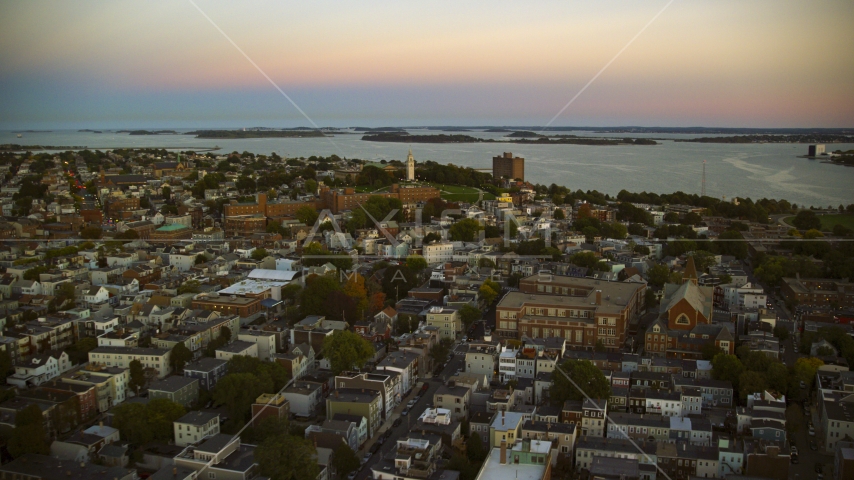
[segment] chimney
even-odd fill
[[[602,291],[600,290],[596,290],[596,305],[601,305],[602,303]]]
[[[104,424],[103,426],[103,421],[99,421],[99,428],[103,428]]]
[[[500,464],[504,466],[507,462],[507,442],[503,439],[500,444]]]
[[[173,467],[172,472],[173,476],[177,477],[177,467]]]

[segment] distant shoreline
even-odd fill
[[[599,137],[594,138],[590,137],[560,136],[551,137],[545,136],[540,136],[535,139],[523,138],[517,138],[528,133],[526,132],[516,132],[516,137],[510,137],[514,134],[504,136],[512,139],[505,140],[488,139],[464,135],[435,134],[431,135],[415,135],[396,133],[380,133],[364,135],[361,140],[365,141],[403,143],[434,143],[438,144],[461,143],[490,143],[554,145],[564,145],[568,144],[579,145],[607,146],[624,145],[659,145],[655,140],[635,138],[636,139],[627,138],[623,139]]]

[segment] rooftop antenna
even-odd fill
[[[702,175],[701,198],[702,197],[706,196],[706,161],[705,159],[703,160]]]

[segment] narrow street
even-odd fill
[[[417,382],[410,395],[402,399],[401,404],[396,407],[391,415],[378,430],[378,434],[367,440],[364,446],[356,452],[360,460],[369,451],[379,439],[384,437],[387,431],[392,430],[391,436],[384,440],[379,451],[371,456],[358,472],[356,479],[361,480],[372,478],[371,469],[377,462],[395,448],[397,440],[409,432],[419,417],[432,403],[433,395],[439,387],[463,365],[464,356],[455,353],[456,344],[449,355],[449,360],[439,376]],[[406,404],[418,394],[425,383],[429,386],[427,391],[409,412],[406,416],[402,416],[403,410],[407,409]],[[401,424],[394,428],[393,423],[398,417],[402,419]]]

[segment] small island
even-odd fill
[[[414,135],[391,132],[383,132],[363,136],[361,140],[383,142],[414,143],[504,143],[527,144],[565,144],[588,145],[657,145],[656,140],[646,139],[636,139],[626,138],[622,139],[600,138],[591,138],[570,136],[550,138],[543,136],[535,139],[525,138],[516,138],[509,140],[500,140],[479,138],[468,135],[457,134],[453,135],[442,134]]]
[[[202,130],[187,132],[186,135],[195,135],[195,138],[208,139],[238,139],[261,138],[310,138],[325,137],[324,133],[318,130],[301,128],[302,129],[283,130]]]
[[[543,138],[547,136],[530,131],[515,131],[507,135],[504,137],[513,138]]]
[[[437,134],[423,135],[412,135],[407,133],[391,132],[380,132],[362,136],[362,140],[366,141],[385,142],[414,143],[478,143],[492,140],[481,139],[467,135],[456,134],[458,135]]]
[[[161,135],[178,134],[178,132],[171,130],[157,130],[153,131],[145,130],[121,130],[116,133],[127,133],[130,135]]]
[[[805,134],[785,134],[779,135],[767,134],[726,136],[718,137],[704,137],[689,139],[678,139],[674,141],[678,142],[715,143],[732,143],[737,144],[760,143],[849,143],[854,142],[854,136],[842,134],[816,133],[809,133]]]

